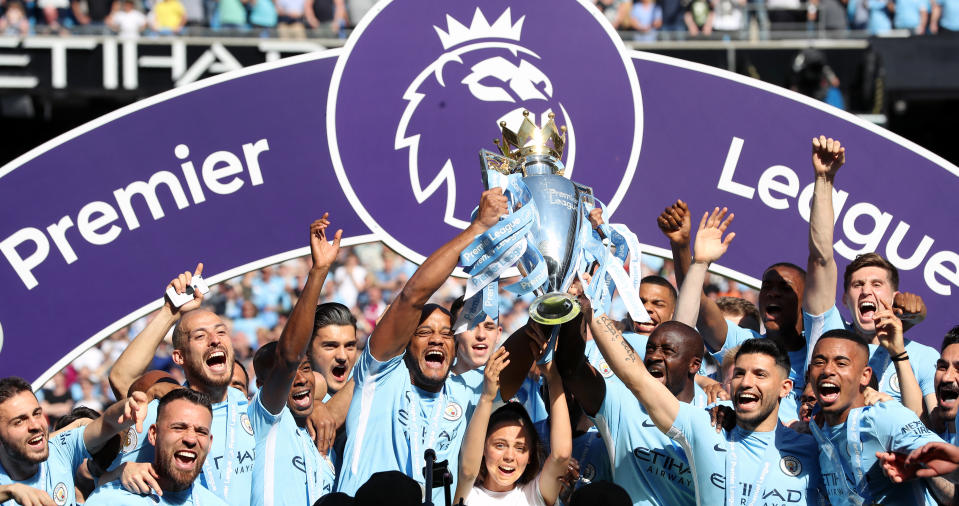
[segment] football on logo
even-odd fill
[[[478,156],[479,149],[495,149],[492,140],[500,135],[499,122],[517,129],[525,109],[540,125],[553,112],[557,124],[567,126],[566,176],[591,187],[613,212],[632,182],[642,137],[642,106],[635,69],[623,49],[621,40],[591,2],[576,0],[487,1],[480,3],[433,1],[417,2],[381,2],[354,31],[335,67],[327,107],[327,131],[333,167],[348,198],[364,222],[394,250],[418,262],[466,226],[483,189]],[[632,128],[608,128],[614,116],[621,125],[625,116]],[[364,104],[359,107],[339,104]]]

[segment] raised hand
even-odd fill
[[[602,208],[595,208],[590,211],[588,219],[593,229],[598,229],[598,227],[604,223],[602,215]]]
[[[902,322],[896,315],[889,304],[880,298],[879,302],[882,308],[874,313],[873,320],[876,326],[876,336],[881,344],[889,353],[893,357],[905,351],[903,335],[903,327]]]
[[[666,208],[657,218],[657,224],[665,236],[674,244],[686,246],[690,243],[691,225],[690,213],[687,204],[681,200],[677,200],[672,206]]]
[[[920,322],[926,318],[926,306],[923,300],[920,296],[915,294],[897,291],[894,295],[892,309],[896,316],[902,320],[907,320],[915,324]]]
[[[508,210],[508,200],[501,188],[497,187],[486,191],[482,193],[478,212],[472,224],[484,231],[492,227],[499,221],[500,217],[506,214]]]
[[[118,419],[117,423],[122,426],[128,426],[135,423],[137,432],[142,432],[143,420],[147,417],[148,405],[151,399],[143,392],[135,391],[126,400],[124,406],[124,411]]]
[[[484,371],[484,379],[482,396],[490,400],[495,399],[500,387],[500,374],[509,363],[509,353],[504,347],[500,347],[489,358]]]
[[[729,233],[724,240],[722,236],[734,218],[734,214],[730,213],[727,218],[727,208],[721,208],[716,207],[712,213],[704,213],[699,225],[694,246],[694,261],[704,263],[711,263],[719,259],[727,250],[729,245],[735,236],[735,233]]]
[[[840,141],[820,135],[818,138],[813,138],[812,143],[812,157],[813,167],[817,176],[822,176],[832,179],[845,161],[845,148],[841,146]]]
[[[337,230],[333,238],[332,244],[328,242],[326,230],[330,223],[328,219],[329,213],[324,213],[321,219],[314,221],[310,226],[310,242],[313,265],[314,269],[328,269],[335,260],[339,249],[342,230]]]
[[[178,294],[184,293],[191,284],[193,277],[202,275],[203,262],[197,264],[196,268],[193,273],[186,271],[175,278],[168,284],[168,288],[172,286]],[[165,303],[174,315],[187,312],[200,307],[204,298],[203,294],[196,290],[194,292],[194,299],[177,308],[168,297],[165,297]]]

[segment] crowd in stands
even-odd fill
[[[146,35],[210,34],[291,38],[324,37],[344,38],[376,1],[372,0],[0,0],[0,34],[20,36],[36,33],[118,34],[123,37]],[[595,0],[595,4],[626,39],[641,41],[759,37],[768,38],[771,33],[798,32],[844,37],[850,34],[881,35],[896,32],[915,35],[959,32],[959,0]]]
[[[605,303],[606,263],[588,264],[568,289],[582,311],[564,323],[546,327],[526,318],[529,297],[509,298],[474,319],[475,298],[463,299],[463,283],[451,277],[463,252],[487,243],[510,206],[501,188],[484,191],[471,224],[415,267],[376,243],[344,250],[327,214],[309,225],[310,256],[257,271],[177,301],[167,295],[160,310],[82,356],[36,395],[21,377],[0,378],[0,504],[335,505],[512,505],[953,504],[959,499],[957,416],[959,409],[959,325],[946,333],[938,350],[904,337],[926,319],[923,299],[899,284],[898,269],[878,253],[862,253],[840,273],[834,257],[834,182],[846,160],[840,142],[822,136],[812,140],[813,191],[808,230],[808,264],[777,262],[764,269],[758,294],[708,277],[709,266],[723,258],[735,237],[734,215],[728,209],[677,200],[655,218],[673,253],[639,282],[638,297],[648,317]],[[183,295],[204,266],[174,276],[166,288]],[[592,240],[601,242],[602,212],[590,212]]]

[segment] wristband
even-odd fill
[[[904,361],[909,360],[908,352],[906,351],[900,352],[902,353],[896,355],[890,359],[891,361],[896,362]]]

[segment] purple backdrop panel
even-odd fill
[[[329,209],[334,226],[343,228],[346,237],[365,236],[369,231],[352,210],[335,179],[327,152],[323,105],[335,58],[325,58],[227,80],[170,98],[119,117],[35,157],[0,179],[0,238],[19,261],[19,275],[8,258],[0,272],[3,293],[0,317],[4,338],[0,359],[1,373],[35,379],[74,348],[122,318],[161,296],[170,278],[203,260],[206,277],[214,281],[231,269],[308,246],[308,224]],[[50,224],[69,225],[50,231]]]

